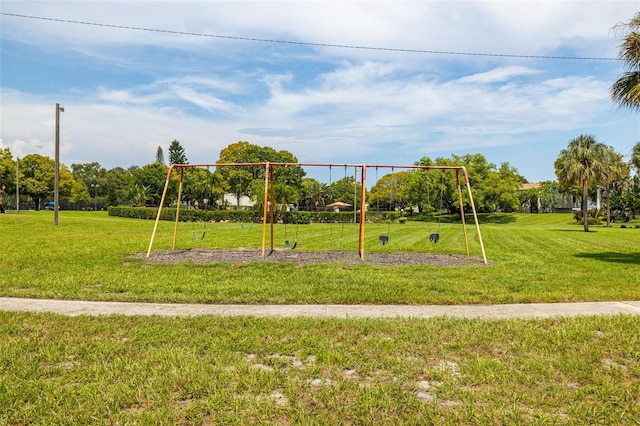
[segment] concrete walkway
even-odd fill
[[[383,318],[405,317],[410,318],[454,317],[463,318],[483,318],[487,319],[567,317],[594,315],[640,315],[640,301],[612,302],[550,303],[487,305],[225,305],[112,302],[6,298],[0,298],[0,311],[47,312],[73,316],[82,315],[152,315],[181,317],[204,315],[227,316],[284,317]]]

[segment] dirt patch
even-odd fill
[[[421,253],[395,253],[375,252],[365,253],[365,259],[361,260],[356,252],[330,251],[314,251],[276,250],[262,258],[261,250],[251,249],[216,250],[198,248],[200,249],[177,250],[153,252],[147,260],[156,263],[169,263],[186,262],[205,263],[228,262],[239,264],[250,262],[286,262],[300,264],[321,264],[336,263],[353,265],[358,264],[364,264],[377,266],[400,265],[468,266],[485,266],[482,259],[478,257],[447,254]],[[134,256],[138,258],[146,258],[146,252]]]

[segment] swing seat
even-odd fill
[[[192,222],[192,236],[194,240],[199,241],[204,240],[207,231],[206,226],[206,222],[205,222],[201,236],[197,231],[196,231],[194,222],[193,224]]]
[[[285,248],[289,250],[292,250],[296,248],[297,244],[297,240],[294,241],[293,245],[290,244],[289,240],[285,240]]]
[[[438,243],[440,236],[440,234],[438,233],[433,233],[429,235],[429,238],[430,242],[434,243]]]
[[[389,240],[389,236],[387,235],[382,235],[378,237],[380,242],[383,246],[387,244]]]

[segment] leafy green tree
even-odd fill
[[[367,197],[369,205],[374,206],[378,209],[384,211],[393,211],[397,209],[403,210],[408,206],[407,188],[405,184],[405,180],[408,172],[404,171],[390,173],[383,176],[376,182],[369,192]],[[353,198],[353,188],[350,196]]]
[[[173,140],[170,145],[168,150],[169,160],[169,164],[189,164],[186,156],[185,149],[181,145],[179,141]],[[164,162],[160,163],[164,165]]]
[[[93,162],[89,163],[79,163],[71,165],[72,173],[75,179],[82,182],[89,192],[91,200],[82,200],[80,195],[74,197],[75,203],[90,202],[92,199],[95,204],[99,198],[100,199],[104,200],[104,195],[108,193],[108,187],[110,182],[106,177],[106,170],[97,162]],[[79,190],[81,188],[75,188]]]
[[[523,178],[518,174],[516,169],[507,163],[503,163],[497,171],[490,170],[486,179],[483,183],[484,191],[482,196],[483,206],[490,211],[494,212],[498,211],[509,212],[517,211],[520,204],[520,200],[517,191],[523,182]]]
[[[542,181],[539,189],[538,190],[538,197],[540,204],[541,212],[547,213],[552,212],[556,205],[558,197],[558,184],[554,181]]]
[[[459,211],[458,201],[455,177],[453,173],[442,170],[432,169],[416,169],[409,172],[406,181],[407,189],[406,189],[408,201],[410,205],[417,205],[420,211],[428,213],[441,209],[445,209],[454,214]],[[415,164],[422,166],[443,166],[462,165],[460,164],[454,164],[460,157],[454,156],[450,159],[440,158],[433,160],[427,156],[422,158]]]
[[[262,194],[253,191],[260,187],[260,183],[264,182],[265,166],[244,166],[240,167],[230,166],[221,166],[216,168],[216,177],[225,191],[234,194],[239,204],[241,196],[246,196],[255,200],[260,198]],[[291,153],[285,150],[277,151],[270,147],[261,147],[245,141],[241,141],[229,145],[221,151],[217,164],[259,163],[263,162],[282,163],[298,163],[297,158]],[[280,166],[274,168],[274,184],[291,186],[298,192],[305,173],[300,167],[286,167]]]
[[[0,149],[0,185],[4,184],[6,185],[5,192],[8,193],[15,191],[16,165],[16,161],[14,161],[13,156],[9,148]]]
[[[608,151],[606,145],[596,141],[594,136],[590,135],[581,135],[570,141],[568,147],[562,150],[559,155],[554,164],[555,172],[560,184],[566,187],[577,186],[581,187],[582,199],[582,213],[585,233],[589,231],[588,216],[588,195],[589,187],[593,182],[597,182],[603,176],[607,162]]]
[[[630,21],[616,25],[614,29],[617,33],[623,36],[623,41],[619,48],[619,59],[624,62],[627,67],[627,71],[614,83],[610,89],[612,100],[621,107],[629,108],[633,110],[640,111],[640,12],[637,12]]]
[[[88,187],[92,183],[99,183],[104,184],[105,177],[106,171],[98,162],[92,162],[90,163],[71,164],[71,168],[74,178],[78,179],[84,182]]]
[[[432,166],[464,166],[468,173],[472,193],[477,211],[490,212],[498,210],[513,211],[519,207],[519,197],[517,193],[520,183],[526,181],[507,163],[502,164],[499,170],[494,164],[488,162],[482,154],[467,154],[462,156],[453,155],[449,158],[438,158],[434,160],[426,157],[419,160],[415,165]],[[429,212],[443,208],[456,215],[460,211],[457,180],[455,171],[441,170],[431,170],[412,170],[407,180],[407,199],[410,205],[418,205],[422,211]],[[471,207],[463,187],[463,194],[464,209]],[[464,176],[460,171],[460,183],[464,185]]]
[[[465,166],[467,170],[469,178],[472,193],[477,210],[487,212],[493,211],[493,206],[489,197],[485,196],[487,185],[491,171],[495,171],[495,165],[488,162],[482,154],[466,154],[462,156],[453,155],[450,159],[437,159],[436,161],[439,165],[458,166]],[[444,206],[448,209],[450,213],[457,213],[459,210],[459,198],[457,192],[457,184],[454,172],[444,172],[445,176],[443,192],[443,198]],[[461,184],[464,184],[464,176],[460,173]],[[466,200],[467,204],[470,201]]]
[[[53,159],[37,154],[30,154],[21,159],[19,175],[20,179],[20,193],[31,197],[34,201],[36,210],[39,210],[42,202],[48,199],[53,199],[54,195],[55,177],[55,163]],[[59,191],[60,199],[67,199],[71,196],[74,180],[72,173],[61,163],[59,177]]]
[[[13,193],[15,189],[16,164],[13,160],[13,156],[9,148],[0,149],[0,188],[3,192],[0,192],[0,207],[3,207],[0,210],[4,211],[4,201],[3,199],[5,194]]]
[[[235,195],[237,202],[237,208],[240,208],[240,200],[242,196],[246,196],[251,197],[251,193],[252,184],[255,180],[264,179],[264,168],[252,167],[231,167],[217,167],[215,172],[225,191]],[[232,144],[222,150],[217,163],[222,164],[249,163],[256,163],[261,162],[261,148],[246,141],[242,141]]]
[[[193,168],[191,169],[185,169],[183,187],[182,199],[190,204],[196,205],[200,208],[210,208],[222,200],[224,192],[221,187],[216,181],[215,175],[208,170],[203,168]]]
[[[361,204],[362,190],[362,185],[358,182],[354,176],[348,176],[334,182],[330,190],[336,201],[347,203],[352,205],[354,209],[358,209]],[[396,201],[396,205],[400,205],[404,202],[402,194]],[[405,208],[403,204],[401,208]]]
[[[408,205],[417,206],[419,212],[430,212],[434,210],[434,206],[438,204],[427,196],[431,194],[431,189],[435,186],[433,176],[436,172],[423,169],[412,169],[407,173],[405,181]],[[433,160],[428,157],[424,157],[416,163],[416,165],[429,166],[435,165]]]
[[[76,209],[78,209],[80,204],[85,204],[90,203],[92,198],[90,194],[89,190],[86,185],[82,180],[75,179],[73,184],[69,201],[76,204]]]
[[[128,170],[121,167],[116,167],[105,172],[106,192],[106,206],[113,206],[125,204],[131,201],[131,197],[132,189],[135,184],[133,175],[131,170]]]
[[[132,173],[134,180],[133,188],[138,192],[133,191],[138,195],[144,190],[144,201],[147,201],[156,206],[160,204],[168,172],[168,166],[157,163],[151,163],[139,168],[134,169]],[[170,194],[165,199],[165,203],[170,202],[171,197],[176,193],[172,190]],[[138,197],[134,199],[138,206],[142,199]]]

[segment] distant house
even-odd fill
[[[581,202],[580,198],[568,193],[562,193],[555,190],[556,198],[551,209],[546,212],[555,212],[557,213],[568,212],[581,209]],[[542,201],[538,196],[537,201],[528,200],[521,205],[520,212],[527,212],[536,211],[541,212],[545,211]],[[536,190],[542,187],[541,183],[523,183],[517,192],[522,192],[530,190]],[[537,203],[534,209],[532,209],[531,202]]]
[[[254,205],[254,204],[249,197],[242,195],[240,198],[238,204],[238,199],[235,194],[225,193],[223,200],[224,205],[228,206],[235,209],[239,205],[239,209],[251,209]]]

